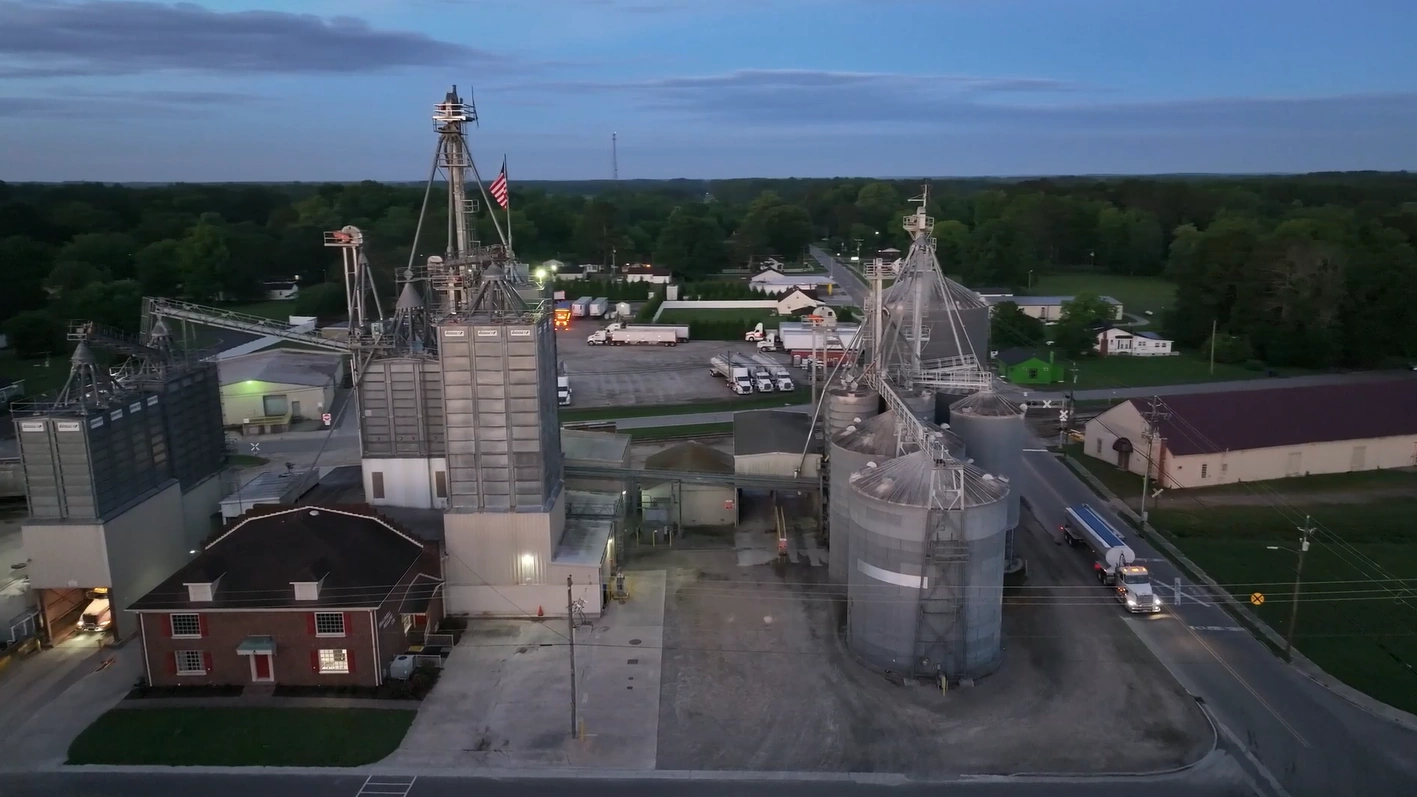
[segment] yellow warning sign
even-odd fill
[[[1258,606],[1264,604],[1265,598],[1263,594],[1259,592],[1254,592],[1250,597],[1250,601],[1253,605]]]

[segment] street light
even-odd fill
[[[1305,524],[1297,529],[1301,532],[1300,546],[1297,550],[1283,546],[1266,546],[1267,550],[1282,550],[1297,553],[1296,573],[1293,591],[1290,621],[1286,630],[1285,653],[1286,660],[1292,660],[1293,642],[1297,620],[1300,596],[1303,565],[1306,553],[1310,546],[1310,536],[1314,530],[1309,516],[1306,515]]]

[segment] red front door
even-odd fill
[[[254,679],[258,681],[270,680],[271,676],[271,667],[270,656],[266,654],[254,654]]]

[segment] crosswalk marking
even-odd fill
[[[399,776],[371,775],[364,782],[356,797],[407,797],[416,780],[416,776],[407,777]]]

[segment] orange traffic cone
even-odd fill
[[[544,616],[544,612],[543,607],[539,605],[538,608],[537,615],[538,617],[542,617]]]

